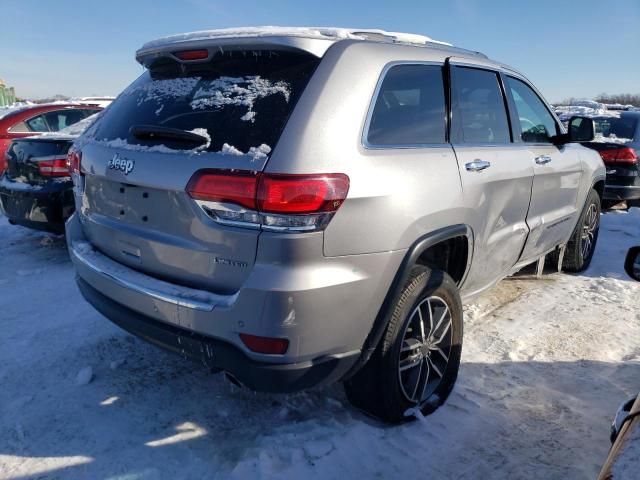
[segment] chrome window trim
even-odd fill
[[[374,109],[383,83],[390,69],[396,66],[415,65],[436,66],[445,69],[445,63],[436,61],[402,60],[388,62],[383,68],[379,77],[368,107],[361,138],[361,146],[367,150],[383,150],[406,149],[418,149],[449,146],[446,140],[441,143],[407,144],[393,144],[385,145],[371,144],[368,140],[368,134]],[[445,96],[445,116],[446,114],[446,92],[442,91]],[[446,119],[442,118],[445,123],[445,138],[446,136]],[[443,88],[446,87],[443,80]]]

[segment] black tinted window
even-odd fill
[[[44,116],[51,131],[58,131],[76,123],[86,117],[85,114],[86,110],[67,109],[46,113]]]
[[[594,118],[596,136],[601,136],[609,140],[615,140],[626,143],[630,142],[634,139],[636,128],[638,121],[638,117],[632,116],[626,116],[622,117],[614,116],[608,117],[600,117]]]
[[[455,140],[467,143],[510,143],[510,133],[504,99],[496,73],[479,69],[455,67],[453,71],[454,111],[452,123]]]
[[[130,144],[153,146],[160,144],[177,149],[192,149],[194,145],[165,138],[148,139],[135,137],[129,132],[132,126],[156,126],[191,131],[210,137],[210,143],[205,149],[212,152],[231,151],[247,153],[251,147],[259,147],[263,144],[273,148],[297,100],[317,65],[318,59],[309,55],[280,52],[246,52],[231,51],[217,53],[209,63],[182,64],[166,60],[161,64],[154,65],[121,94],[105,112],[97,125],[95,136],[98,140],[125,140]]]
[[[398,65],[389,69],[382,83],[373,111],[367,136],[368,143],[374,145],[415,145],[445,142],[445,104],[442,68],[438,66],[422,65]]]
[[[49,131],[48,127],[44,119],[44,115],[40,115],[25,121],[31,131],[36,132],[45,132]]]
[[[507,77],[507,84],[513,98],[516,108],[521,131],[521,138],[523,142],[530,143],[550,143],[550,137],[558,135],[557,125],[553,117],[542,101],[530,87],[521,81],[511,77]]]

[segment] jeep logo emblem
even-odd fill
[[[134,160],[130,160],[120,156],[117,152],[108,162],[107,165],[109,169],[119,170],[126,175],[133,171],[135,164]]]

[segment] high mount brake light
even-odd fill
[[[636,164],[638,159],[635,150],[629,147],[622,147],[624,148],[619,148],[600,151],[600,155],[604,162],[610,164],[630,164],[628,165]]]
[[[174,52],[173,55],[179,59],[184,61],[203,60],[208,58],[208,51],[205,49],[201,49],[197,50],[189,50]]]
[[[349,190],[349,177],[343,174],[276,174],[226,171],[222,170],[204,170],[195,173],[187,187],[188,194],[200,204],[203,209],[216,220],[222,223],[281,231],[311,231],[323,229],[344,201]]]
[[[61,157],[53,159],[45,160],[41,160],[37,162],[38,168],[41,175],[45,177],[69,177],[70,173],[67,166],[67,161],[66,157]]]

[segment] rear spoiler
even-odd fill
[[[164,57],[182,63],[188,63],[193,61],[179,59],[175,54],[181,52],[197,50],[204,50],[208,51],[208,56],[197,60],[207,61],[215,52],[238,51],[246,50],[259,51],[302,51],[321,58],[329,48],[338,39],[311,38],[288,36],[249,36],[247,37],[205,38],[167,43],[162,45],[144,46],[136,52],[136,60],[142,65],[147,68],[159,58]]]

